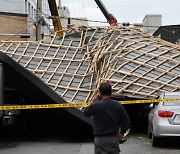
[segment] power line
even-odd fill
[[[98,23],[103,23],[107,24],[109,22],[105,21],[93,20],[78,18],[75,18],[71,17],[70,19],[81,21],[93,22]],[[46,14],[42,11],[41,11],[44,16],[48,19],[51,17],[47,14]],[[142,27],[150,27],[159,28],[159,26],[143,26],[142,24]],[[59,17],[62,19],[68,19],[68,17]],[[8,0],[3,0],[6,1],[10,2],[15,3],[15,2]],[[23,20],[17,19],[15,20],[25,21],[27,20]],[[128,25],[133,25],[134,27],[134,24],[130,24]],[[7,18],[11,18],[11,19],[13,18],[9,17]],[[31,22],[33,21],[29,21],[27,22]],[[118,24],[122,24],[124,23],[120,23]],[[35,4],[34,0],[33,1]],[[20,2],[23,3],[25,2]],[[173,4],[175,3],[170,3]],[[118,6],[113,6],[116,7]],[[178,4],[180,4],[179,2]]]
[[[25,2],[21,2],[9,0],[3,0],[10,3],[23,3]]]
[[[71,17],[70,19],[82,21],[87,21],[92,22],[105,23],[109,23],[104,21],[94,20],[84,19]],[[68,19],[68,17],[60,17],[60,18],[64,19],[62,18],[67,19]]]
[[[158,4],[132,4],[122,5],[124,4],[120,5],[108,5],[108,7],[131,7],[136,6],[134,7],[141,6],[150,6],[159,5],[157,6],[161,5],[159,6],[168,5],[179,5],[180,3],[160,3]],[[84,6],[80,7],[74,7],[73,5],[73,9],[84,9]],[[96,8],[98,7],[93,7]]]
[[[131,7],[136,6],[134,7],[141,6],[152,6],[161,5],[159,6],[168,5],[175,5],[180,4],[180,3],[160,3],[158,4],[134,4],[120,5],[115,5],[117,6],[112,5],[108,5],[108,7]]]
[[[21,33],[25,30],[31,27],[41,20],[42,20],[42,17],[38,19],[35,21],[31,23],[33,24],[29,24],[31,25],[25,27],[16,33],[14,34],[10,37],[6,39],[6,41],[10,40],[12,38]]]
[[[82,21],[94,22],[99,23],[105,23],[109,24],[109,23],[105,21],[93,20],[86,19],[76,18],[71,17],[70,19]],[[152,28],[150,27],[154,28],[158,28],[161,26],[146,26],[143,25],[139,27],[149,27]],[[62,19],[68,19],[68,17],[59,17]],[[129,25],[134,26],[135,24],[128,23]],[[123,25],[123,23],[119,23],[117,24]]]
[[[16,0],[15,1],[11,0],[3,0],[10,3],[26,3],[24,2],[20,2]],[[37,3],[33,0],[30,0],[35,4]]]
[[[83,12],[83,13],[85,17],[85,12],[84,7],[85,9],[84,4],[84,0],[82,0]]]
[[[6,16],[6,18],[11,19],[18,21],[27,21],[32,23],[34,21],[32,20],[26,20],[25,18],[25,20],[12,17],[8,16]],[[27,18],[27,17],[26,16],[26,18]]]
[[[75,20],[82,21],[93,22],[98,23],[102,23],[106,24],[107,23],[108,25],[108,22],[105,21],[93,20],[86,19],[78,18],[71,17],[70,19]],[[13,19],[19,21],[27,21],[33,23],[35,22],[32,20],[23,20],[11,17],[6,16],[8,17],[5,18]],[[50,16],[42,12],[45,18],[46,17],[48,20],[52,18],[52,16]],[[159,26],[143,26],[142,24],[142,27],[153,27],[151,28],[155,27],[153,28],[159,28]],[[60,19],[68,19],[68,17],[60,17]],[[134,24],[129,23],[129,25],[135,26],[134,25]],[[117,23],[121,25],[124,23]],[[50,26],[52,26],[51,24]]]

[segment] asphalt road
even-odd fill
[[[84,139],[76,138],[71,139],[71,137],[63,137],[54,135],[52,136],[46,136],[46,134],[43,136],[20,136],[22,137],[16,136],[6,135],[0,138],[0,154],[92,154],[94,153],[93,144],[93,139],[91,138]],[[175,154],[179,154],[180,152],[180,142],[178,141],[167,141],[161,144],[161,147],[155,148],[151,146],[151,143],[148,138],[144,135],[139,135],[135,134],[130,137],[127,141],[120,145],[121,150],[121,154]]]
[[[180,142],[177,140],[167,140],[162,142],[160,146],[161,147],[152,147],[151,142],[152,141],[148,139],[146,135],[140,135],[134,134],[136,135],[131,136],[126,142],[120,145],[122,153],[123,154],[180,154]]]

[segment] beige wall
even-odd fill
[[[5,35],[3,36],[2,34],[14,34],[26,27],[30,23],[27,21],[27,17],[10,15],[6,14],[8,15],[0,15],[0,40],[5,40],[9,38],[11,36],[5,36]],[[29,38],[21,38],[21,36],[18,36],[14,37],[10,40],[14,40],[19,41],[19,40],[23,41],[30,40],[34,40],[34,38],[33,37]],[[33,33],[35,32],[35,28],[33,25],[32,28],[30,28],[27,32],[27,29],[22,32],[23,33],[27,34],[28,33],[34,34]]]
[[[10,35],[6,36],[1,34],[14,34],[26,27],[30,25],[31,23],[32,22],[27,22],[31,20],[31,18],[22,16],[16,16],[9,14],[5,15],[0,14],[0,40],[5,40],[12,36]],[[11,40],[18,41],[35,41],[36,37],[35,38],[36,31],[35,26],[33,26],[23,31],[22,33],[29,34],[27,33],[31,34],[30,37],[31,38],[21,38],[21,36],[16,36],[11,39]],[[71,19],[71,24],[75,24],[75,27],[85,25],[83,26],[88,26],[88,22],[87,21],[83,21]],[[67,28],[68,20],[66,19],[61,19],[63,27],[63,29],[65,29]],[[84,19],[86,19],[85,17]]]

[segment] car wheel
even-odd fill
[[[158,147],[160,144],[160,139],[156,137],[152,134],[152,146],[154,147]]]

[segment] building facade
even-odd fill
[[[143,21],[143,27],[142,29],[143,31],[148,33],[152,35],[161,25],[162,23],[162,16],[159,14],[153,14],[149,15],[146,15],[143,20],[142,23]]]
[[[30,27],[32,28],[26,29],[25,29],[30,23],[28,22],[29,16],[28,18],[27,14],[13,13],[4,12],[0,12],[0,23],[1,21],[0,28],[0,40],[13,40],[20,41],[35,40],[35,26]],[[18,32],[21,31],[20,33],[13,37],[11,37]]]
[[[11,1],[7,1],[3,0],[3,2],[1,2],[0,9],[1,10],[0,15],[0,23],[1,21],[0,30],[0,40],[5,40],[11,38],[13,40],[28,40],[26,41],[36,40],[36,28],[35,24],[34,24],[37,19],[36,15],[37,13],[36,9],[37,5],[37,1],[35,0],[27,0],[21,1],[23,0],[18,0],[15,2]],[[42,30],[41,32],[42,36],[45,36],[50,34],[49,26],[51,22],[50,23],[50,19],[48,19],[46,15],[49,14],[49,9],[48,4],[46,0],[43,0],[42,3],[43,9],[42,7],[42,12],[44,19],[45,26],[42,26]],[[16,37],[11,37],[13,38],[10,37],[14,35],[18,32],[20,32]],[[24,28],[25,30],[21,32],[20,31],[23,30]]]
[[[0,16],[0,23],[1,21],[0,30],[0,40],[9,40],[7,39],[16,40],[29,41],[36,40],[36,23],[35,23],[37,19],[37,0],[16,0],[16,2],[3,0],[3,1],[0,6],[0,11],[1,9]],[[59,8],[61,20],[63,28],[63,29],[67,29],[67,25],[82,26],[80,25],[88,26],[87,18],[80,18],[74,19],[70,18],[70,11],[68,7],[66,6],[62,6],[59,2]],[[42,13],[43,19],[41,31],[42,38],[47,37],[49,37],[52,31],[53,31],[52,22],[50,18],[49,19],[50,14],[48,1],[46,0],[42,0]],[[12,37],[18,32],[20,32],[14,37]]]

